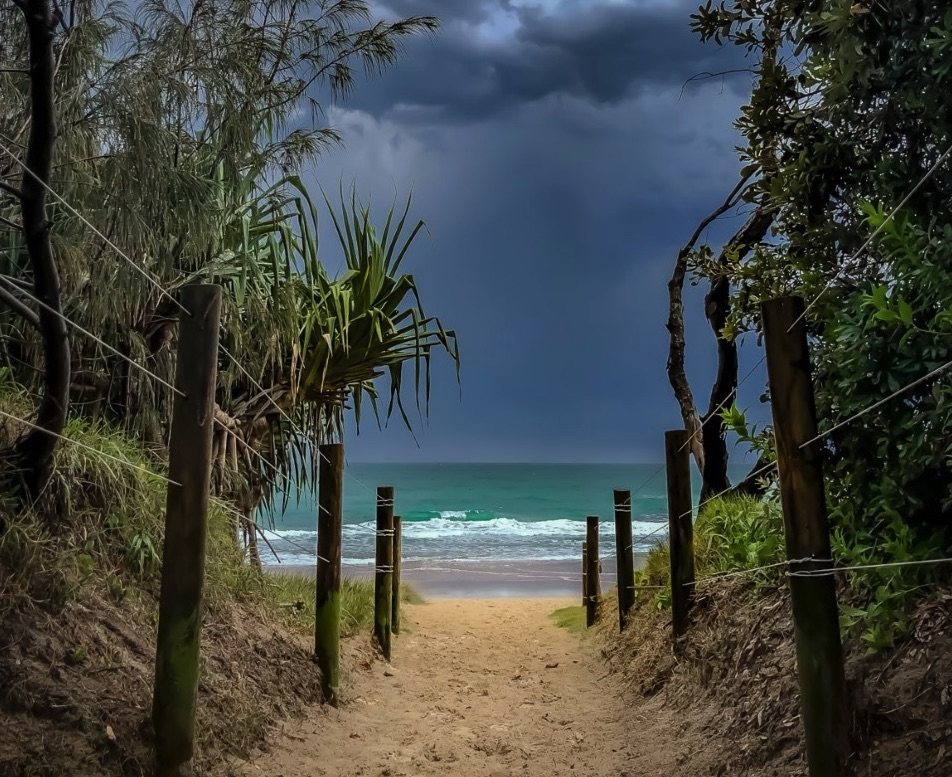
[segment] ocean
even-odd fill
[[[449,464],[349,464],[344,478],[343,535],[343,564],[349,568],[373,566],[375,527],[375,486],[392,485],[395,490],[395,513],[403,517],[403,559],[421,569],[440,569],[457,562],[553,562],[579,559],[587,515],[599,516],[601,556],[614,554],[613,488],[634,490],[649,480],[631,499],[635,550],[645,551],[667,535],[665,476],[659,465]],[[261,516],[260,523],[271,527],[268,537],[274,552],[261,545],[263,563],[297,566],[315,564],[316,504],[312,493],[307,492],[281,512]]]

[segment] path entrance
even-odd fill
[[[557,627],[549,616],[555,609],[573,602],[548,599],[497,599],[493,600],[437,600],[404,609],[405,633],[395,638],[393,663],[345,660],[344,705],[338,710],[318,710],[309,718],[286,729],[271,750],[243,768],[242,774],[275,777],[415,777],[427,775],[485,777],[576,775],[610,776],[676,773],[673,748],[665,748],[650,731],[658,722],[626,706],[621,689],[609,678],[591,640]]]

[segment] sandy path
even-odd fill
[[[623,743],[631,735],[632,713],[624,708],[620,692],[606,685],[606,672],[589,641],[555,626],[549,613],[567,603],[549,599],[498,599],[494,600],[438,600],[405,609],[404,621],[411,627],[395,641],[392,667],[381,661],[350,666],[341,710],[318,711],[310,718],[287,729],[271,750],[244,767],[242,774],[275,777],[339,777],[363,775],[375,777],[415,777],[423,775],[456,775],[470,777],[578,775],[626,775],[638,760]]]

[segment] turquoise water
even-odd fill
[[[665,475],[656,465],[402,464],[350,464],[344,480],[344,564],[358,566],[372,564],[374,542],[375,486],[392,485],[395,489],[395,513],[404,516],[403,556],[406,561],[427,562],[466,561],[534,561],[578,559],[585,532],[585,516],[596,515],[602,519],[600,540],[603,557],[614,553],[613,489],[639,490],[632,497],[633,532],[636,549],[647,549],[653,542],[666,537],[666,510]],[[272,515],[273,531],[268,537],[283,564],[314,564],[316,509],[313,495],[306,494],[282,514]],[[262,547],[264,563],[275,563],[275,557]]]

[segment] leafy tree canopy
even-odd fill
[[[754,181],[743,196],[751,203],[765,203],[774,215],[773,235],[740,261],[728,262],[733,310],[725,329],[732,335],[759,328],[757,302],[776,295],[798,293],[808,300],[821,428],[829,428],[870,407],[869,412],[828,437],[827,485],[840,558],[854,562],[928,557],[948,541],[952,506],[952,377],[946,372],[925,380],[878,407],[876,403],[952,360],[952,114],[952,11],[945,2],[730,0],[704,4],[693,17],[693,26],[703,40],[743,47],[758,62],[753,90],[736,123],[743,136],[740,160]],[[926,573],[908,572],[901,579],[888,572],[873,572],[861,579],[879,605]],[[866,634],[873,645],[892,639],[888,631]]]

